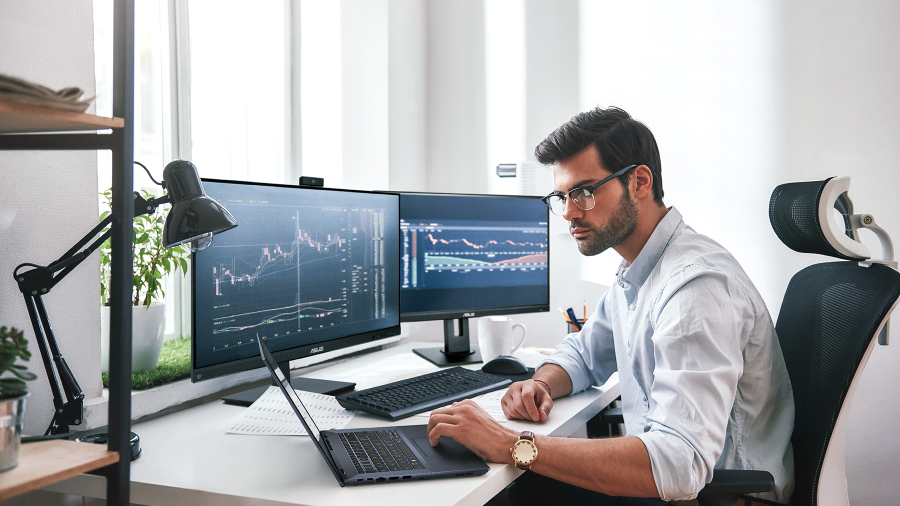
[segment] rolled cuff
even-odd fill
[[[549,358],[544,360],[539,367],[548,364],[553,364],[558,366],[565,370],[571,380],[573,388],[572,394],[580,392],[591,386],[591,380],[583,361],[579,355],[571,356],[564,352],[558,350]]]
[[[648,432],[636,435],[644,444],[650,457],[653,476],[660,498],[665,501],[694,499],[711,478],[710,472],[696,449],[676,433],[663,429],[654,429]]]

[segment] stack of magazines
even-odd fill
[[[82,113],[88,108],[93,98],[82,99],[83,90],[76,87],[69,87],[56,91],[39,84],[3,74],[0,74],[0,100],[11,100],[41,106]]]

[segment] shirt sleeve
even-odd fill
[[[754,318],[752,308],[740,285],[727,274],[697,265],[689,265],[671,277],[660,293],[650,315],[654,331],[652,339],[655,363],[653,384],[650,389],[651,409],[647,421],[648,430],[636,436],[643,441],[650,457],[653,476],[660,496],[664,501],[693,499],[712,478],[714,466],[723,451],[730,414],[735,401],[738,381],[743,371],[742,344],[747,338]]]
[[[607,291],[601,298],[594,313],[585,323],[581,331],[567,335],[551,356],[540,365],[551,363],[562,367],[570,377],[573,387],[572,393],[578,393],[593,385],[603,385],[617,369],[614,341],[608,313]]]

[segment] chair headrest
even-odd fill
[[[850,177],[832,177],[822,181],[788,183],[777,186],[771,196],[769,207],[769,218],[775,232],[785,245],[798,252],[820,254],[847,260],[863,260],[871,257],[868,248],[856,239],[850,218],[853,213],[852,202],[847,193],[850,183]],[[835,209],[843,216],[843,223],[838,222]]]

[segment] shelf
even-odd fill
[[[0,133],[19,133],[99,130],[124,127],[124,119],[112,117],[103,117],[90,114],[79,113],[0,99]]]
[[[116,463],[119,459],[118,453],[107,450],[107,446],[89,443],[82,443],[65,440],[53,440],[49,441],[21,444],[18,467],[0,474],[0,501],[97,469]]]

